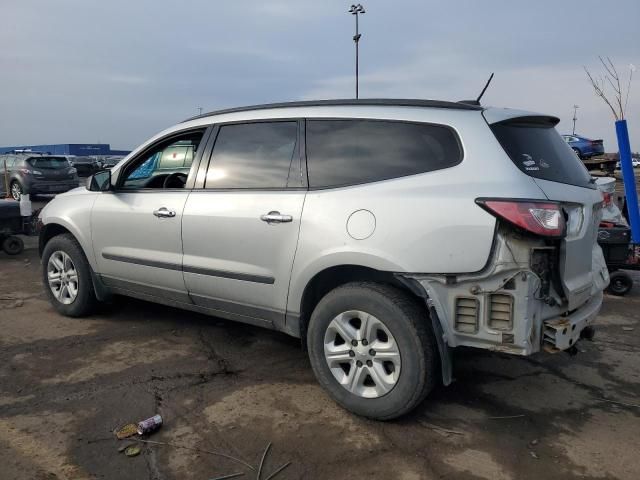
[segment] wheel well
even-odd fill
[[[48,224],[42,227],[39,237],[39,254],[41,257],[45,246],[50,239],[61,234],[72,233],[67,229],[59,224],[55,224],[51,223],[53,224]]]
[[[306,286],[302,297],[300,311],[300,334],[304,348],[306,349],[306,341],[307,327],[312,313],[319,301],[330,291],[342,285],[356,281],[365,281],[389,284],[409,293],[415,297],[415,294],[402,283],[396,277],[392,272],[387,272],[356,265],[341,265],[328,268],[316,274]]]

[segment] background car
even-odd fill
[[[581,159],[589,158],[604,154],[604,148],[602,139],[593,140],[579,135],[571,134],[573,135],[562,135],[563,138]]]
[[[636,168],[640,167],[640,159],[634,158],[632,160],[632,164],[634,168]],[[616,164],[616,169],[619,170],[621,169],[621,165],[619,161]]]
[[[80,177],[87,177],[92,175],[98,171],[102,169],[102,164],[96,157],[84,156],[66,156],[72,166],[77,169],[77,175]]]
[[[8,184],[11,195],[15,200],[19,200],[22,194],[52,194],[65,192],[74,188],[78,187],[78,180],[77,171],[65,156],[55,156],[30,153],[28,154],[16,154],[0,155],[0,168],[4,178],[4,172],[7,171],[8,180],[3,179],[3,183]]]
[[[101,165],[101,169],[109,169],[113,167],[119,163],[124,157],[125,156],[103,156],[99,158],[99,160]]]

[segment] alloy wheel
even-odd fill
[[[78,275],[74,264],[69,255],[63,251],[54,251],[49,258],[47,266],[47,275],[49,286],[54,296],[60,303],[67,304],[71,304],[76,298],[78,294]]]
[[[22,190],[20,185],[16,182],[14,182],[11,186],[11,194],[14,200],[19,201],[22,194]]]
[[[394,337],[381,320],[363,311],[354,310],[341,313],[330,322],[325,333],[324,348],[325,359],[333,376],[343,388],[355,395],[365,398],[376,398],[386,395],[394,388],[400,375],[401,363],[400,351]]]

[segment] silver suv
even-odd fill
[[[81,316],[116,293],[277,330],[302,339],[318,380],[338,403],[359,415],[388,420],[412,410],[438,382],[452,382],[451,348],[467,346],[523,355],[572,349],[581,336],[590,335],[608,282],[608,273],[596,238],[603,199],[581,162],[554,129],[559,119],[546,115],[460,103],[406,100],[338,100],[265,105],[219,111],[193,118],[164,131],[140,146],[111,170],[95,174],[87,187],[59,195],[43,209],[40,243],[44,285],[52,303],[62,315]]]

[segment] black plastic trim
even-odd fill
[[[197,267],[189,266],[183,266],[182,270],[186,273],[190,273],[238,280],[255,283],[270,284],[275,284],[275,279],[274,277],[243,273]]]
[[[255,283],[270,284],[276,283],[274,277],[243,273],[204,268],[191,266],[185,266],[175,263],[141,259],[133,257],[106,253],[101,253],[104,259],[139,265],[178,271],[216,277],[233,279]]]
[[[151,260],[145,260],[133,257],[126,256],[106,253],[102,253],[102,256],[104,259],[116,261],[120,262],[152,267],[173,270],[183,270],[181,265],[168,262],[157,261]]]

